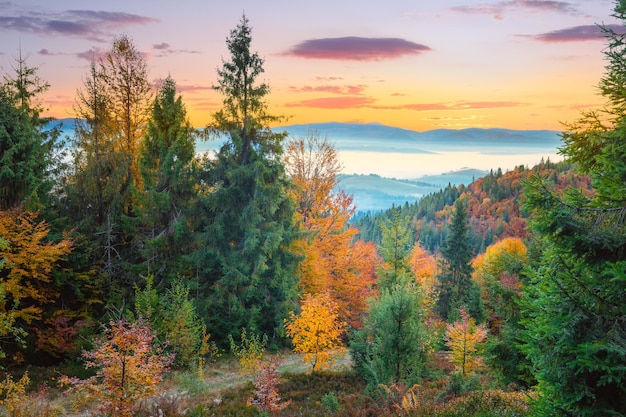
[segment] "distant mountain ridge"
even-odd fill
[[[363,175],[351,175],[343,174],[339,176],[339,182],[336,188],[344,191],[353,197],[353,201],[358,212],[374,212],[388,209],[391,205],[399,206],[407,202],[411,204],[419,200],[424,196],[438,191],[449,185],[457,186],[462,184],[467,186],[475,180],[489,174],[489,172],[470,168],[464,168],[457,171],[446,172],[439,175],[425,175],[412,180],[381,177],[375,174]]]
[[[351,123],[329,122],[327,123],[295,124],[273,128],[277,131],[283,130],[298,136],[305,136],[315,132],[323,136],[334,138],[390,139],[426,142],[435,142],[439,144],[449,142],[476,142],[483,143],[487,142],[526,143],[551,145],[558,144],[561,140],[559,131],[549,130],[519,130],[498,128],[436,129],[422,132],[375,123]]]
[[[428,130],[423,132],[376,123],[354,123],[328,122],[326,123],[296,124],[277,127],[272,129],[278,132],[285,131],[294,136],[307,136],[314,133],[337,140],[339,149],[345,142],[339,139],[369,139],[391,141],[441,145],[462,143],[489,145],[499,144],[537,145],[554,146],[559,144],[561,139],[559,131],[549,130],[519,130],[499,128],[469,128],[457,130],[453,129],[440,129]],[[73,132],[75,125],[75,118],[54,119],[47,127],[60,127],[64,133],[69,134]]]

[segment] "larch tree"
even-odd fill
[[[138,153],[140,140],[146,134],[152,101],[152,87],[148,77],[148,71],[145,57],[137,48],[130,37],[124,34],[114,38],[111,48],[104,59],[100,61],[100,75],[103,80],[109,102],[110,110],[115,126],[115,150],[124,156],[124,180],[121,191],[125,201],[123,209],[126,214],[133,214],[133,208],[131,197],[132,188],[141,189],[142,183],[138,167]]]
[[[626,95],[622,84],[626,73],[626,34],[603,26],[608,45],[605,50],[606,71],[599,84],[600,92],[607,102],[603,109],[584,112],[580,120],[568,125],[563,135],[564,144],[560,151],[569,161],[576,163],[581,171],[590,175],[594,192],[590,195],[578,189],[569,189],[561,194],[554,193],[546,179],[535,177],[528,181],[525,192],[526,208],[532,213],[531,226],[541,246],[540,260],[532,266],[524,304],[525,350],[532,363],[540,395],[536,410],[537,415],[581,416],[626,415],[626,371],[625,362],[626,342],[626,305],[623,300],[626,284],[626,140]],[[626,1],[620,0],[615,3],[614,18],[626,23]]]
[[[446,325],[445,340],[451,352],[451,360],[462,377],[466,377],[470,375],[482,365],[482,358],[479,351],[480,344],[486,340],[488,332],[484,325],[477,325],[474,319],[462,308],[460,311],[460,320]]]
[[[256,52],[251,52],[251,28],[245,14],[225,42],[231,55],[217,72],[218,84],[214,87],[223,97],[223,108],[214,115],[214,123],[209,130],[226,140],[214,159],[206,160],[201,179],[206,185],[209,191],[200,196],[199,202],[198,247],[195,258],[198,274],[198,284],[211,332],[219,340],[226,341],[229,334],[236,336],[243,327],[256,334],[266,334],[276,338],[281,332],[284,318],[297,302],[295,269],[298,259],[291,247],[296,235],[294,220],[294,204],[287,192],[291,185],[285,173],[282,143],[285,135],[272,132],[268,124],[281,118],[268,114],[266,101],[270,86],[258,79],[263,72],[263,61]]]
[[[71,215],[85,224],[85,229],[98,228],[104,224],[119,197],[123,179],[121,169],[121,155],[115,148],[114,125],[111,113],[110,99],[106,93],[104,82],[95,62],[92,60],[88,75],[84,78],[82,87],[78,89],[73,109],[76,117],[73,150],[73,170],[67,192]]]

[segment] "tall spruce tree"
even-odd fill
[[[268,123],[279,119],[267,113],[266,97],[269,93],[269,86],[256,80],[263,71],[263,61],[257,54],[250,51],[251,29],[245,14],[226,41],[230,56],[218,71],[218,84],[214,88],[223,95],[223,108],[215,114],[214,132],[228,138],[214,159],[206,162],[207,181],[210,190],[201,198],[201,206],[205,213],[203,231],[196,256],[199,284],[211,331],[217,340],[226,340],[229,334],[238,335],[242,327],[273,336],[277,335],[287,314],[295,305],[297,280],[294,273],[298,258],[289,250],[295,234],[293,201],[287,195],[288,183],[282,159],[282,141],[285,135],[272,132]]]
[[[531,224],[542,250],[539,261],[531,268],[531,281],[526,290],[524,317],[526,351],[532,363],[540,395],[535,414],[555,416],[626,416],[626,305],[623,300],[626,287],[626,98],[623,81],[626,76],[626,35],[604,27],[608,45],[604,52],[607,62],[605,74],[600,82],[600,92],[608,101],[604,109],[586,112],[563,133],[564,144],[560,152],[591,176],[594,193],[590,195],[572,188],[560,196],[552,192],[547,179],[533,178],[527,183],[525,193],[528,208],[533,214]],[[626,23],[626,0],[616,1],[614,17]]]
[[[58,129],[46,129],[46,124],[52,120],[41,116],[43,109],[38,101],[41,94],[49,88],[49,84],[37,76],[37,68],[29,66],[21,54],[16,58],[12,74],[4,74],[0,90],[0,210],[23,206],[28,209],[41,209],[53,184],[52,169],[58,147],[57,139],[59,135]]]
[[[454,320],[460,308],[465,307],[472,316],[479,319],[481,314],[479,306],[479,292],[471,278],[472,271],[471,260],[473,256],[468,237],[469,229],[467,222],[467,210],[464,202],[460,198],[455,202],[454,211],[445,244],[441,250],[442,256],[437,288],[439,293],[439,297],[436,304],[436,310],[444,320]]]
[[[188,221],[189,208],[195,194],[192,173],[196,135],[186,115],[186,110],[180,95],[177,96],[175,81],[169,76],[164,81],[155,99],[146,135],[142,138],[139,149],[139,168],[145,189],[141,194],[139,212],[141,224],[143,255],[146,265],[145,272],[152,274],[159,280],[163,277],[174,278],[179,272],[178,265],[190,243]]]

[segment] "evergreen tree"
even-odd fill
[[[382,238],[379,249],[382,259],[387,264],[381,274],[380,287],[391,287],[401,283],[405,283],[409,278],[409,268],[406,261],[412,241],[412,229],[409,227],[410,217],[402,215],[400,207],[391,207],[391,218],[381,220],[380,226]]]
[[[580,120],[567,126],[561,153],[578,164],[582,171],[590,174],[595,192],[590,194],[572,188],[560,196],[550,190],[550,184],[543,178],[535,177],[526,184],[527,208],[533,212],[532,226],[542,250],[539,261],[533,266],[525,300],[525,349],[532,362],[540,396],[536,412],[540,415],[585,416],[626,415],[626,306],[623,301],[626,284],[626,164],[626,124],[623,80],[626,75],[626,35],[604,28],[608,40],[606,73],[600,83],[600,91],[608,102],[603,110],[584,113]],[[621,0],[616,2],[614,17],[626,22],[626,1]]]
[[[442,254],[441,271],[438,275],[438,287],[439,297],[436,304],[436,310],[444,320],[455,319],[451,316],[461,308],[465,306],[472,317],[480,318],[480,310],[477,299],[481,296],[471,278],[472,271],[471,260],[473,256],[468,240],[467,211],[463,200],[457,200],[455,204],[455,210],[451,220],[445,246],[441,250]]]
[[[426,333],[424,323],[425,319],[419,290],[415,284],[405,284],[383,289],[378,300],[372,305],[363,329],[355,332],[350,344],[350,352],[353,359],[355,368],[368,382],[369,388],[377,388],[379,384],[388,384],[402,382],[410,386],[418,382],[423,374],[426,357],[428,339]]]
[[[0,211],[24,205],[26,209],[41,209],[52,187],[53,181],[50,174],[54,172],[53,166],[59,149],[57,141],[59,133],[58,129],[46,130],[45,126],[52,119],[41,117],[41,113],[44,109],[37,102],[39,96],[49,88],[49,84],[39,78],[36,67],[30,67],[20,53],[15,65],[13,74],[5,74],[0,89]]]
[[[213,160],[206,161],[205,178],[209,191],[201,197],[201,209],[205,214],[199,217],[203,222],[196,258],[199,283],[206,313],[209,318],[211,333],[224,342],[229,334],[239,334],[240,329],[245,327],[258,334],[277,335],[288,312],[295,307],[297,278],[294,273],[298,258],[290,251],[291,242],[295,239],[294,204],[287,194],[290,184],[287,179],[282,159],[282,141],[285,135],[272,133],[267,123],[278,119],[267,114],[265,100],[270,90],[266,83],[257,84],[257,78],[263,71],[263,61],[257,54],[250,51],[251,29],[245,14],[226,42],[231,55],[218,72],[218,85],[214,88],[223,95],[223,109],[215,114],[214,132],[228,138]]]
[[[167,77],[159,91],[153,105],[152,116],[148,124],[147,134],[142,138],[139,151],[139,168],[145,189],[140,195],[141,204],[138,210],[141,217],[142,226],[143,256],[147,264],[148,273],[154,274],[158,278],[165,276],[173,277],[179,272],[178,264],[189,245],[189,230],[187,217],[192,199],[195,193],[192,173],[196,135],[186,116],[186,112],[181,96],[176,97],[176,85],[172,77]]]

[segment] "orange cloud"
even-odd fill
[[[505,101],[457,101],[459,102],[447,103],[427,103],[407,104],[396,106],[394,107],[398,109],[404,109],[418,111],[423,111],[446,110],[452,111],[463,110],[489,108],[493,108],[514,107],[522,105],[524,103]]]
[[[397,58],[408,55],[416,55],[432,49],[427,46],[399,38],[367,38],[351,36],[350,37],[311,39],[301,42],[285,53],[284,55],[310,59],[348,60],[365,61],[377,61]]]
[[[327,85],[323,86],[319,86],[289,87],[289,91],[301,93],[318,92],[322,92],[338,94],[351,95],[356,95],[361,94],[365,87],[364,85],[332,86]]]
[[[376,101],[372,98],[368,97],[359,97],[351,96],[349,97],[333,97],[319,98],[288,103],[284,106],[289,107],[307,107],[333,109],[345,109],[365,107],[370,107]]]

